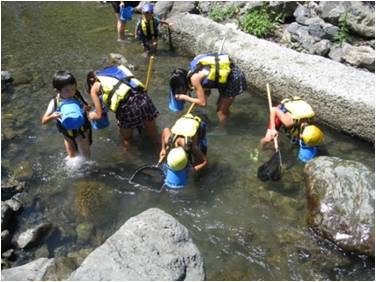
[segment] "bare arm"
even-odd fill
[[[192,85],[194,88],[197,98],[194,98],[184,94],[178,94],[174,97],[178,100],[182,100],[187,101],[191,103],[195,103],[200,106],[205,107],[207,103],[207,99],[205,95],[204,90],[201,85],[201,81],[205,78],[206,74],[205,72],[201,71],[196,74],[192,75],[191,80]]]
[[[167,152],[167,148],[168,140],[171,134],[170,129],[168,128],[164,128],[162,132],[161,148],[160,155],[160,159],[164,158],[165,157]]]
[[[193,146],[192,147],[192,152],[196,160],[198,160],[198,163],[193,166],[194,171],[197,172],[203,169],[208,165],[208,161],[207,157],[203,153],[198,147],[197,145]]]
[[[100,84],[98,81],[94,83],[91,89],[90,94],[92,100],[94,104],[95,111],[90,112],[88,116],[90,120],[96,120],[101,119],[102,115],[102,106],[99,98],[100,92]]]
[[[46,111],[41,120],[41,122],[43,125],[49,123],[50,121],[58,119],[61,115],[61,113],[55,111],[54,108],[54,100],[51,100]]]

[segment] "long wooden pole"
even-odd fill
[[[148,65],[147,76],[145,84],[145,90],[148,90],[149,84],[151,79],[152,69],[154,61],[154,56],[150,56],[149,63]]]

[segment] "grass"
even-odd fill
[[[217,5],[213,5],[210,9],[208,15],[211,19],[217,22],[222,22],[229,18],[230,18],[234,17],[237,13],[238,12],[238,8],[234,5],[229,5],[223,6]]]

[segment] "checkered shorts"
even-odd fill
[[[230,73],[227,80],[227,83],[223,86],[218,87],[218,90],[220,94],[226,97],[234,97],[246,91],[247,87],[246,81],[244,73],[240,70],[240,68],[235,65],[233,65]]]
[[[157,117],[159,113],[147,93],[143,93],[133,94],[133,93],[128,96],[126,100],[122,102],[116,112],[116,117],[118,121],[118,126],[122,128],[133,129],[137,127],[142,126],[144,121],[152,121]]]

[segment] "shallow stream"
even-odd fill
[[[217,93],[213,93],[205,110],[210,120],[208,131],[209,152],[209,168],[203,175],[191,181],[183,191],[176,193],[164,191],[160,193],[139,189],[127,183],[128,178],[140,165],[157,162],[158,156],[157,149],[152,147],[135,133],[139,153],[131,159],[125,155],[121,147],[114,115],[111,113],[109,128],[93,132],[92,161],[80,167],[67,166],[62,138],[53,124],[42,126],[40,120],[53,93],[51,82],[54,71],[68,69],[77,77],[80,91],[84,92],[84,79],[88,70],[101,68],[110,53],[121,53],[135,66],[134,75],[144,82],[148,59],[143,57],[140,44],[129,36],[125,43],[116,42],[115,17],[111,6],[93,2],[1,2],[2,32],[1,68],[11,72],[16,79],[13,91],[2,93],[2,134],[8,137],[2,141],[2,176],[22,165],[31,167],[32,173],[27,186],[28,197],[24,210],[18,217],[17,233],[43,222],[53,222],[61,229],[45,243],[50,257],[67,256],[81,249],[92,249],[100,245],[128,219],[151,207],[158,207],[172,215],[188,228],[204,259],[209,280],[374,280],[374,262],[364,257],[346,254],[330,243],[320,239],[307,227],[305,219],[306,205],[304,193],[303,164],[296,159],[297,149],[290,146],[287,139],[281,138],[284,173],[282,181],[263,183],[256,178],[257,167],[270,157],[270,152],[262,153],[258,160],[252,160],[251,154],[265,132],[268,115],[266,99],[250,91],[238,97],[232,108],[232,115],[224,134],[218,133],[215,106]],[[178,116],[167,110],[168,76],[175,67],[187,67],[192,58],[182,51],[170,52],[167,43],[160,41],[149,93],[160,112],[157,122],[160,131],[174,122]],[[368,144],[323,127],[326,135],[326,147],[330,155],[361,162],[374,171],[374,148]],[[31,261],[43,253],[38,246],[18,258],[16,265]],[[128,32],[134,29],[134,21],[127,26]]]

